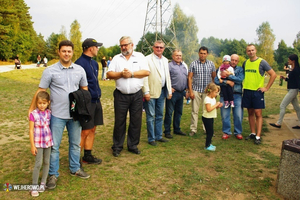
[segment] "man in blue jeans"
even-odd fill
[[[51,150],[50,160],[49,179],[47,183],[47,189],[54,189],[56,186],[57,179],[59,175],[58,171],[59,169],[59,149],[65,127],[67,128],[69,140],[69,163],[70,175],[86,179],[90,177],[90,176],[80,168],[80,153],[81,127],[79,121],[75,121],[70,117],[69,106],[69,93],[73,92],[81,88],[87,90],[87,82],[85,70],[80,66],[72,63],[72,59],[74,47],[73,42],[66,40],[59,42],[59,48],[58,52],[59,58],[59,62],[58,62],[44,70],[38,89],[32,101],[29,111],[29,113],[36,108],[36,96],[39,91],[46,91],[48,87],[50,89],[51,107],[52,114],[50,124],[50,126],[52,133],[54,145]]]
[[[188,97],[188,93],[186,93],[187,85],[187,81],[188,71],[187,67],[182,61],[182,53],[179,49],[175,49],[172,54],[172,59],[173,59],[169,64],[169,68],[171,80],[172,90],[172,98],[170,99],[166,99],[166,109],[165,114],[164,125],[165,131],[164,129],[165,137],[168,138],[174,138],[171,134],[171,124],[173,112],[174,112],[173,123],[173,130],[174,134],[179,135],[186,136],[186,133],[182,132],[180,127],[180,123],[182,114],[183,106],[183,98],[185,95],[187,99]]]
[[[163,115],[164,106],[165,98],[171,99],[172,97],[171,81],[170,76],[168,65],[168,60],[163,55],[165,45],[163,41],[159,40],[154,43],[153,47],[153,53],[146,57],[150,71],[150,75],[144,78],[143,91],[145,100],[146,100],[145,104],[147,127],[148,139],[148,143],[153,146],[157,146],[156,141],[164,143],[169,141],[162,137]]]
[[[239,62],[239,57],[237,54],[233,54],[232,56],[231,54],[231,61],[230,65],[234,68],[234,71],[235,75],[231,75],[227,74],[227,79],[229,80],[219,80],[217,76],[216,76],[214,80],[217,85],[227,84],[234,88],[234,107],[232,108],[234,124],[234,134],[237,139],[241,140],[243,139],[242,134],[242,121],[243,117],[242,98],[242,83],[244,79],[244,75],[243,68],[237,65]],[[227,139],[232,135],[231,128],[231,123],[230,119],[231,107],[225,108],[225,106],[221,107],[222,127],[223,134],[222,139]],[[224,100],[222,96],[220,98],[220,102],[224,104]]]

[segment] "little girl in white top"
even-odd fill
[[[205,90],[206,96],[204,99],[204,106],[205,104],[203,111],[202,120],[205,127],[207,136],[206,138],[205,149],[211,151],[215,151],[216,147],[211,144],[211,142],[214,132],[214,120],[217,116],[217,108],[219,108],[223,106],[223,104],[219,102],[216,102],[216,101],[215,97],[219,94],[220,90],[220,87],[213,83],[209,83]]]

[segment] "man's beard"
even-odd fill
[[[122,55],[125,56],[130,55],[131,54],[133,50],[131,48],[130,50],[126,50],[122,51]]]

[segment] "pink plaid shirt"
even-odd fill
[[[34,141],[35,147],[40,148],[47,148],[53,146],[53,142],[52,135],[50,128],[50,124],[51,112],[49,109],[47,109],[43,112],[38,109],[36,109],[32,111],[30,115],[30,121],[33,121],[34,123]]]

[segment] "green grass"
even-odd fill
[[[268,145],[263,143],[259,146],[254,145],[252,141],[238,140],[233,137],[226,141],[221,140],[222,135],[220,113],[215,121],[215,136],[212,143],[217,146],[217,152],[208,152],[204,150],[205,136],[202,130],[202,123],[199,119],[198,132],[194,137],[185,137],[174,135],[170,142],[154,147],[147,144],[147,137],[145,117],[145,112],[143,118],[140,146],[141,155],[135,155],[127,151],[126,142],[119,158],[112,157],[112,135],[114,123],[113,100],[114,81],[100,81],[102,92],[102,101],[104,112],[104,126],[97,127],[93,153],[104,161],[101,165],[84,165],[85,171],[92,175],[89,180],[82,180],[69,175],[68,162],[68,139],[65,131],[60,152],[60,175],[56,189],[39,194],[41,199],[47,199],[234,199],[238,194],[241,199],[279,199],[274,188],[274,183],[279,163],[279,155],[274,155],[268,151]],[[0,142],[6,138],[10,140],[0,146],[0,183],[23,184],[30,184],[32,179],[32,172],[34,165],[34,158],[31,154],[28,132],[27,112],[33,96],[38,86],[43,68],[24,70],[17,70],[0,74]],[[279,112],[279,105],[286,92],[285,86],[279,87],[277,80],[270,91],[266,93],[267,108],[263,112],[264,119]],[[0,192],[0,199],[30,199],[28,191],[13,191],[11,192]],[[189,133],[191,106],[185,104],[181,123],[182,131]],[[247,120],[247,113],[245,109],[243,124],[244,132],[244,137],[250,132]],[[263,129],[264,135],[269,133],[265,124]]]

